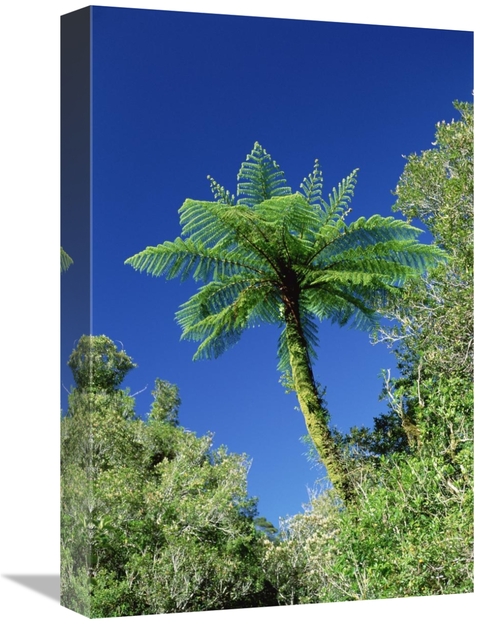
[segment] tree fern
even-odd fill
[[[186,199],[180,209],[181,237],[150,247],[125,261],[135,269],[168,279],[192,277],[205,283],[179,310],[176,317],[182,328],[182,338],[200,343],[194,358],[217,357],[238,341],[245,329],[263,322],[281,327],[278,343],[278,368],[287,375],[298,398],[308,431],[331,480],[346,503],[354,497],[349,474],[342,461],[342,455],[328,426],[327,414],[312,369],[318,343],[318,322],[327,319],[342,326],[350,322],[358,327],[372,327],[388,297],[394,297],[405,282],[414,279],[446,257],[437,247],[418,243],[420,230],[403,221],[377,215],[347,223],[357,175],[356,169],[323,199],[323,176],[319,162],[315,161],[312,173],[304,179],[297,193],[292,193],[279,166],[260,144],[256,143],[239,170],[235,195],[208,176],[214,201]]]

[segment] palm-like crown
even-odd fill
[[[292,193],[279,166],[259,144],[255,144],[239,171],[236,197],[209,176],[214,201],[186,200],[180,209],[181,236],[154,247],[149,247],[125,261],[136,269],[157,276],[185,279],[190,276],[205,283],[179,310],[176,316],[183,330],[182,337],[200,342],[194,358],[216,357],[237,342],[245,328],[264,322],[278,325],[284,328],[279,341],[279,368],[287,371],[289,364],[285,312],[288,304],[297,311],[310,358],[315,356],[317,321],[328,319],[341,325],[350,321],[359,326],[376,323],[378,311],[391,293],[395,292],[409,279],[419,275],[445,256],[436,246],[420,244],[417,240],[421,230],[403,221],[378,215],[359,219],[348,225],[346,220],[356,181],[356,169],[324,199],[322,194],[323,178],[319,162],[315,161],[312,173],[305,177],[298,192]]]

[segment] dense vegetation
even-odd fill
[[[179,415],[180,401],[177,387],[157,379],[150,413],[139,419],[129,392],[120,388],[127,373],[136,364],[106,336],[82,337],[69,361],[76,384],[70,395],[68,411],[61,423],[62,552],[61,587],[63,605],[94,617],[471,592],[473,588],[473,109],[471,104],[456,103],[461,119],[437,125],[435,148],[409,157],[397,187],[394,210],[425,225],[437,245],[446,253],[447,262],[428,266],[424,277],[411,274],[379,300],[378,311],[392,322],[374,329],[373,340],[386,342],[396,355],[400,375],[384,372],[383,393],[388,402],[388,413],[375,417],[372,429],[352,428],[350,432],[329,431],[352,493],[347,507],[342,499],[343,488],[326,486],[313,496],[303,513],[282,520],[278,532],[257,514],[256,502],[246,494],[247,458],[212,446],[210,434],[200,437],[181,428]],[[214,191],[225,197],[223,189],[213,183]]]
[[[386,370],[384,392],[391,408],[388,414],[375,418],[372,430],[354,428],[347,434],[336,433],[356,481],[357,506],[339,510],[333,490],[328,489],[314,498],[305,513],[283,521],[279,540],[269,545],[265,567],[279,593],[279,604],[471,592],[473,588],[473,105],[456,104],[461,120],[437,125],[435,148],[409,157],[395,193],[398,198],[394,207],[409,219],[417,218],[427,226],[435,241],[450,254],[448,263],[429,270],[425,279],[408,283],[402,296],[389,303],[383,313],[398,322],[376,332],[373,339],[387,341],[396,354],[401,377],[393,381]]]
[[[68,417],[62,420],[62,604],[93,617],[244,607],[273,603],[273,593],[260,564],[264,547],[263,534],[255,528],[256,503],[246,493],[247,458],[229,453],[225,448],[213,448],[210,434],[200,437],[181,428],[178,423],[179,395],[176,387],[160,379],[156,380],[153,405],[145,420],[138,418],[134,412],[134,399],[118,387],[125,373],[134,366],[130,358],[105,336],[83,336],[69,360],[78,386],[71,392]]]

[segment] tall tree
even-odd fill
[[[279,369],[288,375],[299,402],[310,437],[339,495],[347,502],[353,497],[352,485],[339,447],[329,429],[329,416],[313,373],[313,363],[317,341],[317,320],[329,319],[344,326],[350,320],[357,326],[372,326],[388,295],[396,292],[407,280],[421,274],[444,257],[438,248],[418,243],[419,229],[392,217],[373,216],[368,219],[362,217],[348,225],[346,219],[356,180],[357,169],[333,189],[326,200],[322,197],[323,177],[319,162],[315,161],[312,173],[304,179],[298,192],[292,193],[279,166],[260,144],[256,143],[239,170],[236,197],[209,176],[210,185],[215,201],[186,199],[180,209],[181,237],[146,249],[125,261],[134,268],[156,276],[185,279],[189,276],[206,283],[178,311],[177,318],[183,330],[182,337],[201,342],[193,358],[216,357],[237,342],[245,328],[261,322],[282,326],[278,345]]]

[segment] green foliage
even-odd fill
[[[461,474],[455,474],[443,459],[395,455],[382,461],[376,471],[368,472],[358,483],[360,495],[356,508],[339,508],[329,489],[313,497],[305,513],[283,520],[278,538],[267,545],[264,568],[271,582],[277,587],[280,604],[310,603],[464,593],[473,591],[473,499],[468,483],[472,469],[471,455],[467,452],[461,456]]]
[[[72,258],[68,255],[62,247],[60,249],[60,271],[61,273],[68,270],[69,268],[73,262]]]
[[[268,543],[264,565],[266,573],[277,589],[280,604],[388,598],[473,592],[473,191],[473,105],[455,104],[462,116],[460,121],[438,124],[434,149],[410,156],[396,190],[398,200],[395,207],[409,219],[418,218],[448,255],[448,263],[430,267],[422,280],[409,280],[393,298],[390,292],[382,312],[394,322],[388,327],[379,327],[376,338],[393,346],[401,376],[394,381],[385,370],[383,395],[388,401],[392,411],[374,419],[373,429],[353,427],[349,434],[332,432],[357,492],[356,505],[341,507],[332,489],[313,496],[304,513],[282,521],[278,537]]]
[[[349,225],[345,222],[356,181],[356,169],[333,190],[325,201],[322,196],[323,178],[319,162],[315,161],[312,173],[304,179],[299,192],[292,193],[279,166],[260,144],[256,144],[241,166],[235,197],[209,176],[210,186],[216,201],[186,199],[180,209],[181,237],[142,251],[125,261],[135,269],[168,279],[192,277],[205,283],[178,311],[177,318],[183,330],[182,337],[200,343],[193,359],[217,357],[238,341],[245,329],[263,322],[278,325],[282,329],[278,344],[279,369],[292,380],[311,438],[340,494],[347,497],[345,471],[339,464],[340,454],[328,429],[328,416],[313,376],[312,365],[317,344],[317,322],[328,319],[341,325],[351,322],[357,326],[373,327],[382,308],[399,293],[403,284],[416,278],[446,257],[438,247],[418,243],[419,229],[406,222],[376,215],[366,219],[362,217]]]
[[[266,151],[256,142],[253,149],[241,166],[238,176],[238,204],[253,207],[272,197],[289,195],[292,191],[286,184],[283,172],[280,170],[279,166]]]
[[[96,391],[103,391],[110,392],[116,390],[122,382],[126,374],[136,366],[123,350],[119,352],[114,342],[105,336],[82,336],[73,352],[71,353],[68,364],[72,371],[76,385],[77,390]]]
[[[156,379],[152,409],[145,421],[136,417],[133,398],[117,387],[117,382],[133,365],[124,351],[117,352],[112,341],[102,335],[98,341],[81,339],[70,360],[83,368],[89,368],[81,353],[88,353],[88,345],[102,347],[94,349],[91,360],[94,368],[108,370],[109,361],[114,374],[99,376],[103,381],[96,384],[94,376],[87,374],[77,379],[87,381],[73,390],[69,398],[69,409],[61,424],[61,586],[62,604],[90,617],[107,617],[267,605],[276,604],[274,590],[266,580],[260,566],[265,537],[254,525],[256,501],[247,495],[246,478],[250,463],[246,457],[229,453],[224,447],[213,448],[211,434],[200,437],[181,428],[178,421],[179,395],[175,385]]]
[[[402,350],[426,353],[422,365],[427,364],[435,370],[435,374],[445,373],[473,378],[473,195],[474,189],[473,166],[473,108],[471,104],[455,103],[456,108],[462,115],[462,120],[437,124],[435,148],[410,157],[395,192],[398,198],[393,210],[399,210],[408,218],[418,218],[427,225],[436,242],[449,252],[450,262],[431,271],[427,279],[409,301],[414,309],[406,324],[412,323],[414,338],[406,340]]]
[[[409,157],[395,192],[398,198],[393,210],[399,210],[409,219],[417,218],[427,226],[434,239],[448,254],[448,263],[430,269],[425,278],[402,289],[402,295],[398,302],[390,301],[385,314],[397,323],[388,328],[380,328],[377,338],[393,346],[401,376],[390,383],[387,378],[385,392],[396,417],[411,424],[418,431],[419,441],[431,453],[455,448],[462,439],[471,439],[473,426],[473,201],[473,106],[466,103],[454,103],[461,116],[461,120],[437,124],[434,148]]]
[[[166,381],[158,378],[155,381],[155,388],[152,393],[154,399],[149,416],[150,420],[170,423],[176,426],[179,424],[178,413],[181,402],[177,386]]]
[[[258,529],[264,533],[268,539],[273,540],[277,533],[278,533],[278,529],[269,521],[264,517],[259,517],[255,519],[254,523],[257,529]]]
[[[313,172],[302,184],[302,192],[292,194],[278,165],[257,142],[240,169],[236,204],[226,190],[210,178],[216,201],[186,200],[179,210],[183,237],[144,250],[125,261],[136,269],[169,279],[192,277],[196,280],[207,282],[179,311],[177,318],[183,329],[183,337],[202,342],[194,358],[217,356],[237,341],[243,330],[260,321],[284,326],[285,292],[295,286],[303,318],[310,318],[311,329],[307,340],[309,352],[313,353],[314,317],[344,324],[350,319],[359,317],[372,319],[384,298],[406,280],[417,275],[444,256],[437,248],[416,242],[420,230],[402,221],[376,215],[368,219],[361,218],[348,226],[344,220],[357,177],[355,171],[329,194],[329,202],[321,198],[322,177],[317,160]],[[279,368],[285,369],[288,364],[285,352]]]
[[[378,216],[346,224],[356,171],[322,200],[323,176],[318,161],[298,192],[292,195],[276,162],[257,144],[242,167],[236,197],[210,178],[215,202],[187,200],[181,209],[182,238],[144,251],[128,261],[136,268],[169,278],[191,276],[206,283],[177,313],[186,337],[201,342],[196,357],[217,356],[235,342],[247,326],[260,320],[282,326],[278,349],[285,385],[297,393],[311,439],[326,465],[335,485],[312,495],[304,513],[281,520],[279,531],[257,514],[255,501],[246,494],[249,459],[212,446],[212,435],[198,437],[178,426],[179,397],[177,387],[157,378],[148,419],[136,419],[133,398],[118,388],[133,362],[106,337],[82,340],[70,359],[77,385],[70,397],[68,414],[61,422],[62,504],[61,588],[64,605],[93,617],[461,593],[473,591],[473,390],[472,221],[473,167],[472,106],[457,103],[463,120],[437,126],[435,148],[409,159],[398,186],[396,209],[426,224],[441,250],[417,243],[418,230],[409,223]],[[381,313],[392,320],[390,328],[378,326],[376,338],[393,346],[401,376],[395,380],[385,370],[383,395],[392,409],[374,420],[373,429],[353,427],[347,435],[329,427],[324,395],[312,374],[317,321],[329,318],[343,324],[351,320],[374,322]]]

